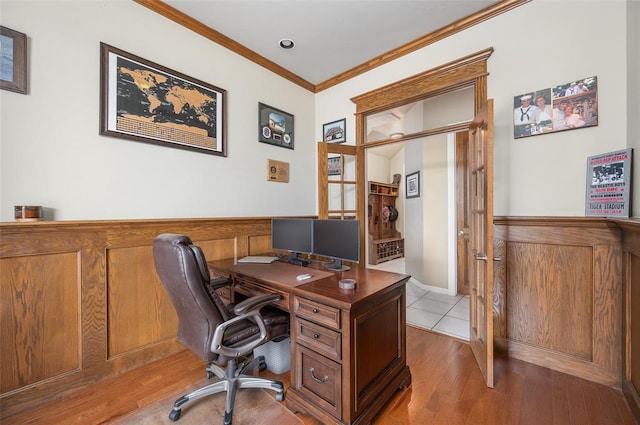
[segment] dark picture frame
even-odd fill
[[[406,175],[405,188],[406,199],[420,197],[420,171],[417,171]]]
[[[186,75],[104,43],[100,43],[101,73],[101,101],[100,134],[120,138],[156,144],[226,157],[227,148],[226,137],[226,90]]]
[[[346,119],[345,118],[325,124],[323,124],[323,141],[329,143],[342,143],[346,142]]]
[[[258,138],[259,142],[265,143],[294,150],[294,116],[281,110],[259,102],[258,105]]]
[[[621,150],[588,157],[587,162],[585,207],[585,216],[617,217],[628,218],[631,208],[632,179],[632,164],[633,148]]]
[[[341,175],[342,171],[341,166],[341,156],[334,156],[336,157],[332,157],[328,158],[328,175],[331,176],[337,175]]]
[[[0,55],[0,89],[6,90],[23,94],[27,94],[27,38],[25,34],[0,25],[0,44],[1,48]]]
[[[513,111],[514,135],[515,139],[556,132],[598,126],[598,101],[597,94],[598,90],[597,77],[593,76],[560,84],[555,87],[531,91],[513,97]],[[566,115],[565,110],[570,112]]]

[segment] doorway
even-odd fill
[[[456,291],[456,244],[456,138],[453,132],[368,149],[365,158],[366,177],[368,181],[378,181],[390,183],[395,173],[404,176],[415,171],[420,171],[420,196],[407,199],[405,192],[405,181],[400,181],[399,196],[396,202],[398,211],[397,229],[403,237],[406,255],[376,264],[368,264],[368,267],[394,272],[411,274],[412,278],[407,285],[407,323],[413,326],[469,341],[469,299]],[[432,208],[437,204],[442,208]]]
[[[493,387],[493,326],[491,304],[493,297],[493,238],[492,229],[493,211],[492,207],[493,173],[493,101],[487,98],[487,61],[494,49],[489,48],[425,72],[352,98],[356,106],[355,120],[356,136],[355,144],[356,170],[356,217],[361,222],[361,258],[365,245],[370,243],[363,228],[368,216],[367,200],[363,191],[368,186],[363,157],[369,149],[436,135],[464,131],[468,132],[468,160],[464,165],[468,179],[468,197],[464,201],[470,214],[468,257],[474,261],[469,263],[462,262],[462,267],[468,268],[470,297],[469,308],[470,335],[469,340],[488,387]],[[414,110],[421,119],[421,127],[408,129],[400,128],[396,131],[375,133],[370,131],[368,118],[416,103],[420,105],[441,95],[450,95],[470,88],[473,93],[472,120],[455,125],[435,124],[430,118],[442,118],[438,108],[431,114],[421,114],[421,108]],[[327,176],[328,161],[325,148],[324,155],[318,155],[319,212],[326,210],[329,186]],[[407,266],[405,257],[405,271]]]

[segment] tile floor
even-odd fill
[[[469,296],[458,295],[452,296],[431,291],[412,277],[406,285],[407,305],[407,324],[445,334],[469,341]],[[368,267],[394,272],[405,273],[404,257],[375,265],[368,265]]]

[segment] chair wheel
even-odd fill
[[[170,420],[175,422],[175,421],[179,420],[179,419],[181,415],[181,409],[177,410],[172,410],[169,414],[169,416],[168,416]]]
[[[265,361],[263,360],[259,362],[259,371],[263,371],[267,369],[267,366]]]
[[[281,402],[284,400],[284,392],[278,392],[275,397],[276,401]]]
[[[214,378],[212,377],[216,374],[212,373],[214,372],[208,371],[206,373],[206,378],[209,379]]]

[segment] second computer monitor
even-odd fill
[[[313,253],[324,257],[328,257],[332,259],[331,263],[325,264],[325,268],[336,271],[342,271],[349,270],[349,267],[342,264],[342,260],[356,263],[360,261],[360,224],[359,220],[318,219],[313,221]]]

